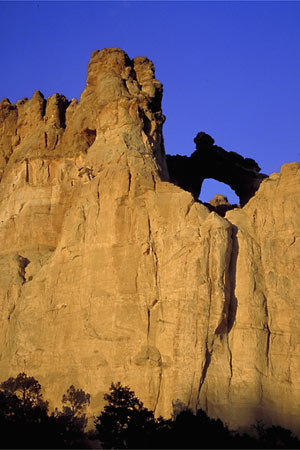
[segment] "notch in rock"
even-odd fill
[[[96,131],[97,130],[93,129],[86,128],[82,133],[89,147],[93,144],[96,138]]]
[[[26,281],[26,267],[30,264],[30,260],[27,258],[20,255],[17,255],[18,271],[19,276],[21,277],[23,281],[22,283],[23,285]]]

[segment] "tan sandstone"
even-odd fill
[[[6,98],[0,104],[1,135],[0,140],[0,240],[1,244],[0,261],[0,353],[1,381],[22,371],[39,379],[53,408],[59,404],[62,395],[71,383],[90,393],[92,400],[90,414],[98,414],[103,404],[103,396],[112,381],[129,385],[141,400],[158,415],[169,416],[177,399],[195,409],[201,407],[214,417],[219,417],[231,427],[246,427],[259,419],[291,428],[299,433],[300,397],[299,357],[300,347],[299,269],[300,261],[300,166],[296,163],[284,165],[280,174],[274,174],[263,181],[255,196],[243,207],[227,212],[225,219],[194,200],[192,195],[169,182],[162,137],[161,83],[155,79],[153,64],[146,58],[139,57],[132,60],[120,49],[112,48],[94,52],[90,61],[86,87],[79,102],[56,94],[46,101],[40,92],[12,106]]]

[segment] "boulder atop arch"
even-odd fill
[[[167,155],[167,163],[169,171],[170,181],[193,194],[194,198],[198,199],[204,179],[211,178],[224,183],[230,186],[239,198],[241,206],[244,206],[255,193],[263,180],[268,175],[260,173],[260,168],[256,161],[252,159],[244,157],[235,152],[229,151],[229,152],[218,146],[214,145],[214,139],[209,135],[203,132],[199,132],[195,138],[196,149],[190,156],[174,155]]]

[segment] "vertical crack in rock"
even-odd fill
[[[229,383],[231,383],[233,374],[232,353],[229,340],[229,334],[234,324],[236,319],[237,303],[237,299],[235,295],[236,279],[236,269],[238,252],[237,227],[231,226],[228,237],[227,253],[226,258],[227,262],[224,277],[225,278],[224,293],[225,297],[221,321],[215,331],[215,335],[226,336],[226,343],[228,354],[228,359],[230,374]]]
[[[86,235],[86,223],[87,219],[84,206],[82,204],[79,211],[79,214],[80,220],[77,226],[77,230],[76,235],[77,239],[83,241],[81,242],[85,243]]]
[[[87,217],[86,219],[85,209],[83,205],[82,204],[81,208],[83,220],[85,223],[86,221]]]
[[[131,183],[132,177],[130,170],[129,169],[128,176],[128,194],[130,194],[131,187]]]
[[[158,272],[158,257],[157,257],[155,245],[152,233],[150,217],[148,214],[148,237],[149,245],[153,259],[154,269],[155,284],[156,298],[157,302],[159,298],[159,291]]]
[[[154,307],[158,304],[160,296],[159,292],[158,269],[158,258],[155,245],[154,238],[152,232],[151,221],[148,213],[148,243],[151,253],[153,261],[154,275],[154,279],[155,297],[151,303],[147,305],[147,345],[153,345],[152,341],[153,337],[150,341],[151,327],[151,312]],[[163,371],[162,363],[160,359],[159,367],[158,382],[157,393],[153,408],[155,414],[157,407],[161,393],[161,388]]]
[[[156,180],[154,175],[152,172],[151,176],[152,174],[152,178],[154,189],[155,192],[156,190]]]
[[[237,302],[235,296],[235,280],[236,262],[238,251],[236,236],[236,231],[233,226],[215,214],[210,216],[207,222],[202,229],[207,241],[207,252],[206,256],[207,260],[206,277],[208,304],[208,319],[205,346],[205,355],[199,385],[197,403],[199,407],[200,401],[201,391],[205,382],[208,378],[208,374],[214,351],[215,353],[214,368],[218,360],[221,349],[226,352],[228,368],[228,382],[231,386],[233,371],[232,353],[230,347],[229,334],[235,321]],[[216,267],[216,250],[219,255],[219,261]]]
[[[126,152],[126,164],[128,172],[128,195],[130,195],[131,186],[132,180],[132,176],[129,163],[128,162],[128,157]],[[128,137],[125,133],[124,137],[124,141],[128,149],[130,150],[130,148],[127,142],[128,138]]]
[[[270,342],[271,332],[268,325],[267,326],[267,338],[266,351],[267,367],[268,369],[269,367],[269,358],[270,346]]]
[[[99,218],[100,214],[100,181],[99,179],[97,186],[97,219]]]
[[[159,400],[161,392],[161,388],[163,372],[162,365],[160,367],[159,377],[159,381],[158,386],[156,399],[155,401],[153,410],[154,414],[155,414]]]
[[[239,251],[237,236],[237,228],[232,225],[231,232],[231,241],[229,262],[227,265],[228,270],[228,274],[227,281],[229,285],[227,291],[227,296],[225,304],[226,309],[225,313],[226,321],[226,340],[229,357],[229,361],[230,375],[229,383],[231,383],[232,378],[233,374],[232,353],[230,346],[229,338],[229,334],[232,329],[236,319],[237,303],[237,299],[235,294],[236,282],[236,271],[238,251]]]
[[[53,149],[55,149],[58,143],[59,139],[59,135],[57,133],[55,140]]]
[[[203,385],[206,378],[207,372],[211,362],[212,352],[214,351],[209,351],[206,342],[206,350],[204,363],[201,376],[198,390],[197,401],[197,405],[201,404],[200,403],[200,396],[202,388]]]
[[[237,227],[231,224],[231,242],[229,263],[227,264],[228,272],[229,294],[228,305],[226,313],[227,319],[227,337],[226,341],[229,354],[230,378],[229,383],[231,383],[232,378],[233,374],[232,353],[230,346],[229,338],[229,334],[232,329],[236,319],[236,315],[238,302],[235,294],[236,284],[236,280],[237,260],[239,249],[237,237]]]
[[[9,322],[11,318],[14,311],[15,311],[16,305],[15,303],[10,307],[7,319]]]
[[[205,357],[200,379],[199,384],[197,396],[197,405],[201,404],[200,403],[200,396],[203,384],[206,378],[207,373],[211,360],[212,353],[213,349],[213,340],[210,344],[210,350],[208,349],[209,341],[209,328],[210,330],[209,324],[211,315],[212,299],[212,285],[210,273],[211,253],[211,230],[208,230],[208,234],[207,239],[208,244],[207,257],[206,276],[208,287],[207,286],[209,302],[208,313],[208,321],[206,333],[205,349]]]
[[[264,313],[264,321],[263,328],[266,335],[265,354],[266,362],[266,366],[267,370],[269,369],[270,357],[271,333],[270,325],[270,320],[268,306],[267,298],[265,294],[266,292],[266,283],[264,275],[265,271],[263,264],[261,250],[262,252],[261,245],[257,244],[258,246],[258,257],[257,259],[258,273],[261,274],[260,281],[260,288],[262,296],[262,306]],[[255,223],[257,214],[257,210],[255,208],[254,212],[255,216]]]
[[[229,354],[229,361],[230,373],[230,377],[229,382],[230,384],[232,379],[233,373],[232,356],[232,353],[229,342],[229,336],[227,333],[227,346]]]
[[[25,182],[28,183],[29,183],[29,162],[27,158],[25,160],[25,166],[26,164],[25,171]]]
[[[149,345],[150,330],[151,320],[151,312],[149,307],[147,305],[147,345]]]
[[[269,358],[270,346],[270,342],[271,332],[269,326],[269,315],[268,311],[267,300],[265,296],[264,295],[264,299],[263,304],[265,312],[266,322],[264,326],[267,334],[266,345],[266,358],[267,368],[269,368]]]

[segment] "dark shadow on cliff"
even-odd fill
[[[236,318],[236,314],[238,305],[238,301],[235,294],[236,284],[236,279],[237,261],[239,250],[239,246],[238,242],[237,235],[238,230],[236,226],[232,225],[232,249],[230,262],[229,266],[230,280],[230,302],[228,310],[228,333],[230,332],[234,324]]]
[[[218,326],[215,331],[215,335],[224,335],[230,333],[235,321],[238,304],[238,301],[235,295],[236,283],[236,273],[237,261],[239,250],[239,246],[237,236],[237,227],[232,224],[232,244],[231,253],[228,271],[229,279],[228,281],[230,285],[227,294],[225,292],[225,301],[222,315],[223,319]]]

